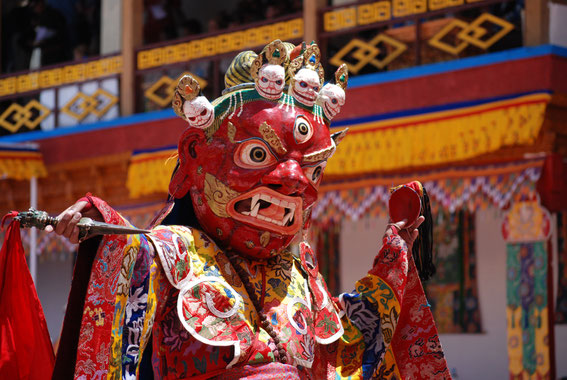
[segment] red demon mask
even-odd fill
[[[317,198],[319,185],[327,160],[336,148],[335,140],[343,135],[330,137],[328,124],[319,105],[311,106],[296,103],[293,97],[282,93],[274,101],[272,93],[268,98],[255,88],[237,89],[214,101],[214,110],[203,102],[193,79],[186,77],[180,81],[174,102],[174,109],[194,128],[188,128],[182,136],[179,145],[179,166],[170,185],[170,193],[179,199],[189,192],[198,219],[203,230],[221,246],[250,257],[265,258],[275,254],[288,245],[309,218],[309,210]],[[202,107],[203,120],[190,119],[197,114],[196,107]],[[278,70],[266,70],[266,63],[258,71],[261,76],[264,71],[273,72]],[[285,47],[278,45],[280,57],[285,54]],[[215,118],[209,117],[208,112],[212,112]]]

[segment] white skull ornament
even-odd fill
[[[306,68],[302,68],[294,75],[293,84],[290,89],[290,94],[301,103],[309,107],[313,106],[317,98],[320,87],[320,81],[318,73],[316,71]]]
[[[205,96],[199,96],[194,99],[189,101],[185,101],[183,105],[183,112],[190,126],[195,128],[204,129],[208,127],[213,123],[214,119],[214,109],[212,105]]]
[[[322,107],[326,117],[330,120],[333,119],[336,114],[340,112],[341,108],[345,103],[346,95],[344,89],[335,84],[327,83],[322,89],[317,100],[318,104]]]
[[[272,100],[277,100],[281,97],[285,84],[285,68],[279,65],[264,64],[259,71],[255,81],[255,86],[258,93],[263,97]]]

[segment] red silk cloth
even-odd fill
[[[30,273],[26,261],[20,235],[20,225],[18,221],[12,221],[7,230],[4,243],[0,251],[0,379],[23,380],[36,380],[50,378],[54,364],[54,354],[44,314]]]

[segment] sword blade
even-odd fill
[[[102,235],[107,235],[112,234],[116,235],[135,234],[146,234],[152,232],[149,230],[141,229],[133,227],[127,226],[117,225],[96,221],[89,218],[82,218],[77,225],[81,230],[86,230],[87,236]]]

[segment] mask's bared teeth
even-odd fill
[[[282,221],[282,223],[284,226],[288,224],[289,220],[293,217],[293,213],[288,210],[290,209],[286,209],[287,211],[287,212],[284,217]]]
[[[260,208],[260,203],[258,202],[257,201],[251,209],[250,216],[255,217],[257,216]]]
[[[269,203],[272,203],[272,198],[269,196],[264,194],[260,194],[259,196],[261,200]]]
[[[260,198],[260,196],[261,195],[257,194],[252,197],[250,208],[251,210],[255,208]]]
[[[285,226],[289,226],[293,225],[294,221],[294,214],[292,213],[287,224],[285,224]]]

